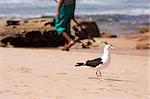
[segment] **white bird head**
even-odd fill
[[[102,43],[106,44],[105,45],[104,50],[107,50],[114,49],[114,46],[113,46],[107,42],[106,41]]]
[[[110,44],[107,44],[107,46],[106,44],[104,48],[108,50],[111,49],[115,48]]]

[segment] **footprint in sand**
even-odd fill
[[[56,96],[55,99],[65,99],[65,97],[63,96]]]
[[[7,93],[11,92],[11,90],[2,90],[1,92],[0,90],[0,94]]]
[[[10,90],[2,90],[1,92],[0,90],[0,94],[4,94],[3,95],[10,93],[8,94],[18,95],[17,92]]]
[[[32,69],[23,67],[21,67],[16,70],[19,71],[21,73],[32,73]]]
[[[105,90],[105,88],[98,88],[99,91],[101,91]]]
[[[68,74],[63,72],[62,73],[58,73],[56,74],[62,75],[66,75]]]
[[[46,78],[50,77],[48,76],[44,75],[40,77]]]
[[[9,66],[8,69],[9,72],[19,71],[21,73],[31,73],[33,70],[29,68],[22,67],[18,68],[13,68],[13,66]]]

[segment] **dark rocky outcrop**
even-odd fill
[[[136,49],[150,49],[150,43],[143,42],[145,43],[141,42],[143,43],[137,43],[136,45]]]
[[[8,43],[14,46],[15,47],[55,47],[66,44],[65,43],[65,41],[62,37],[58,36],[54,26],[55,20],[53,19],[34,19],[30,20],[27,20],[27,22],[13,21],[8,20],[7,23],[6,29],[5,27],[2,33],[11,34],[11,36],[7,36],[2,38],[0,42],[6,46],[7,46]],[[84,30],[72,31],[73,35],[75,33],[78,35],[74,35],[82,39],[86,39],[90,37],[100,37],[99,30],[95,22],[93,21],[81,21],[80,24],[83,28],[84,26]],[[16,28],[8,27],[9,25],[13,25],[13,26],[17,25],[17,27]],[[75,25],[71,24],[72,27]],[[74,38],[74,36],[71,37]],[[76,25],[75,27],[77,27]]]
[[[20,21],[16,20],[7,20],[7,26],[14,25],[20,25]]]
[[[118,36],[114,34],[107,32],[102,32],[101,35],[103,38],[117,38]]]
[[[149,26],[148,28],[146,27],[144,27],[140,29],[139,32],[141,33],[145,33],[150,31],[150,30]]]
[[[135,44],[136,49],[150,49],[150,42],[149,44],[150,36],[150,32],[147,32],[147,29],[146,32],[146,33],[132,34],[127,35],[123,36],[125,38],[129,40],[137,41],[136,42],[136,46]]]
[[[80,26],[77,25],[73,26],[73,30],[75,31],[75,35],[79,37],[79,39],[86,39],[94,37],[101,37],[100,32],[97,25],[94,21],[82,21],[78,24],[80,24]],[[81,25],[82,28],[80,28]]]
[[[27,32],[24,38],[23,36],[19,34],[15,36],[9,36],[2,39],[1,41],[2,45],[3,43],[6,47],[8,43],[14,46],[15,47],[56,47],[62,45],[66,44],[65,43],[63,39],[58,37],[56,31],[49,31],[41,33],[40,31],[29,31],[31,32]]]

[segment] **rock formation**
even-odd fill
[[[10,20],[6,21],[7,23],[6,27],[3,27],[3,31],[0,30],[0,34],[6,35],[4,36],[6,37],[2,37],[1,42],[3,45],[7,46],[8,43],[16,47],[55,47],[66,44],[65,43],[65,40],[61,37],[58,36],[56,31],[54,27],[55,24],[54,23],[55,20],[54,19],[46,18],[41,18],[37,19],[28,20],[20,21],[16,21]],[[78,36],[78,38],[85,39],[89,38],[89,34],[91,38],[92,37],[100,37],[99,29],[94,21],[81,21],[80,24],[81,25],[84,27],[84,30],[75,31],[72,31],[72,34],[77,34],[73,36]],[[77,27],[73,25],[72,23],[72,27]],[[10,27],[12,26],[16,26],[17,24],[17,27]]]

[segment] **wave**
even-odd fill
[[[75,16],[79,17],[90,16],[94,16],[109,15],[119,15],[134,16],[146,15],[148,16],[150,15],[150,11],[148,10],[142,11],[144,10],[140,11],[142,10],[134,10],[129,12],[127,11],[128,12],[123,11],[125,12],[110,11],[98,12],[94,11],[96,12],[87,12],[89,13],[85,12],[80,12],[80,14],[77,10],[78,13],[75,13]],[[44,16],[50,16],[55,17],[56,15],[56,13],[54,12],[48,12],[50,13],[46,12],[42,12],[44,13],[34,13],[30,14],[26,13],[14,13],[0,14],[0,18],[24,18],[22,19],[29,18],[38,18]]]
[[[11,4],[24,3],[33,3],[34,1],[38,1],[36,0],[1,0],[0,3],[5,4]]]
[[[77,0],[77,3],[88,4],[97,4],[101,5],[106,4],[111,4],[109,5],[114,4],[139,4],[139,5],[143,4],[147,4],[148,6],[149,0]],[[54,4],[55,0],[0,0],[0,3],[30,3],[45,2],[53,2]]]
[[[90,4],[103,4],[101,5],[106,4],[111,4],[109,5],[114,4],[139,4],[139,5],[143,4],[147,4],[148,6],[149,0],[80,0],[79,3]]]
[[[136,15],[134,16],[139,15],[150,15],[150,11],[148,8],[147,10],[135,9],[136,10],[124,11],[118,11],[114,10],[104,11],[100,11],[86,12],[79,12],[77,11],[76,15],[110,15],[108,14],[113,15],[117,14],[124,15]]]
[[[99,15],[112,14],[116,14],[133,15],[150,15],[149,2],[149,0],[77,0],[76,16],[77,14],[78,16],[85,15]],[[39,17],[40,15],[43,16],[52,16],[56,15],[57,9],[57,3],[53,0],[0,0],[0,17],[27,17],[27,18],[32,16],[35,17],[35,16]]]
[[[0,0],[0,4],[43,4],[46,3],[44,4],[56,5],[55,1],[53,0]]]

